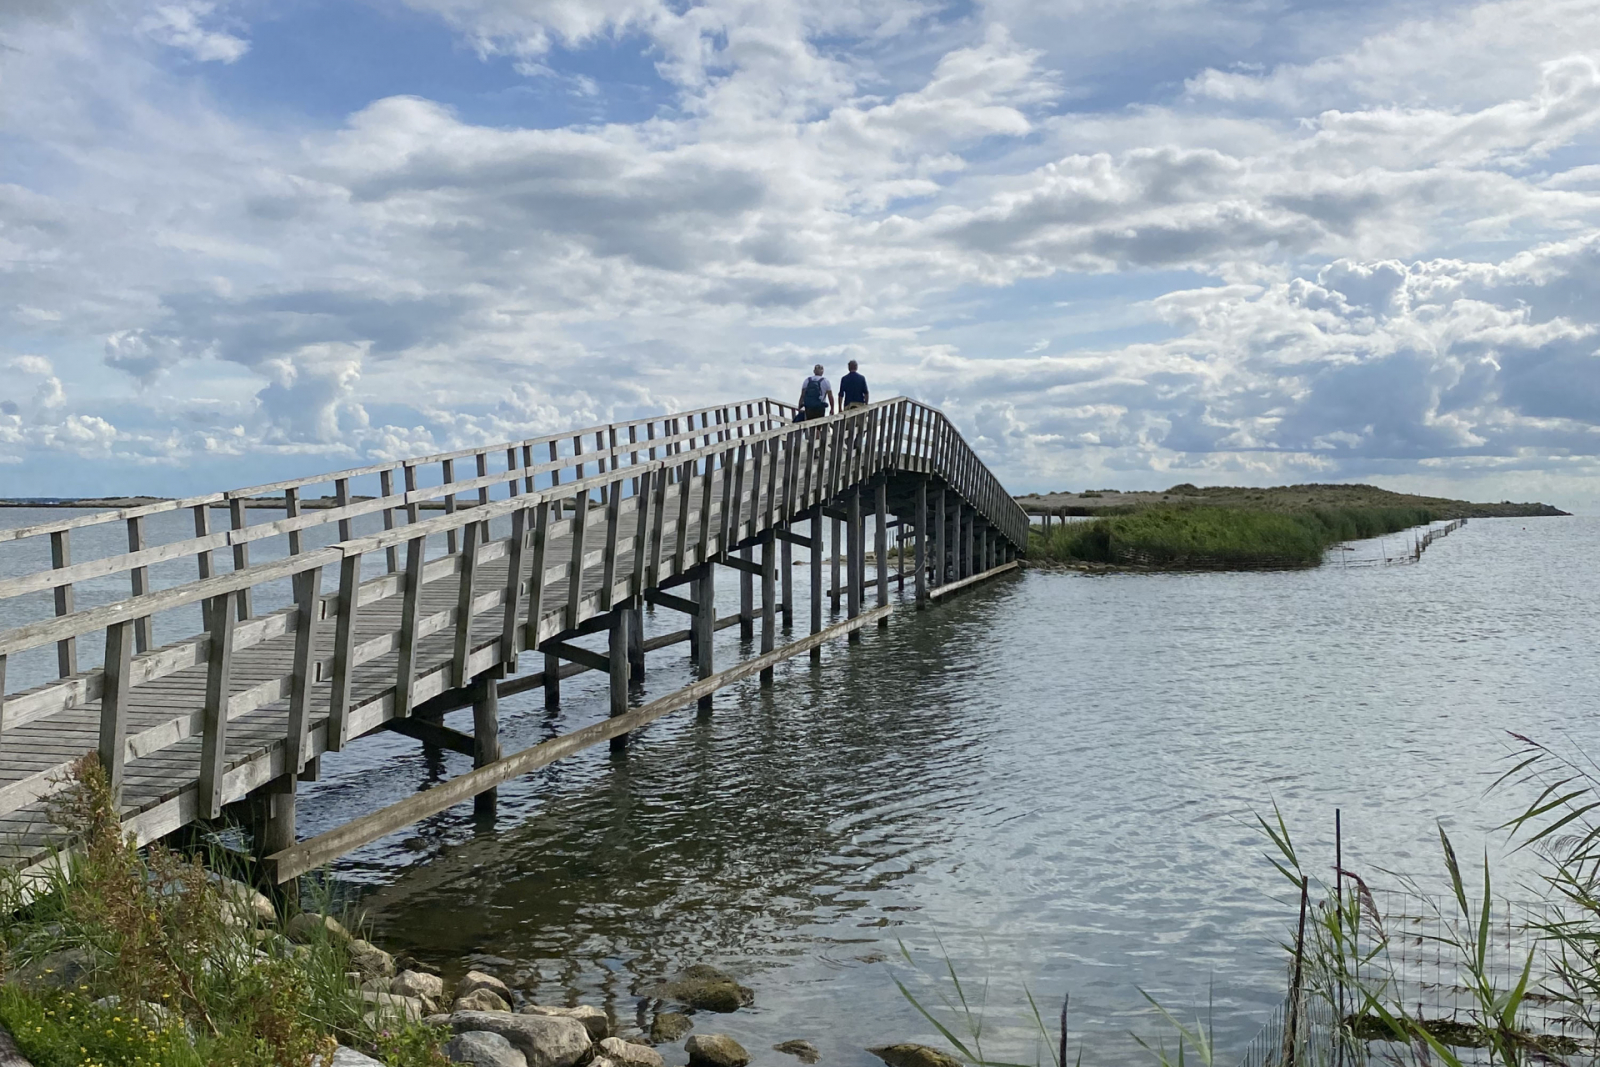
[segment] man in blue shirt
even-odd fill
[[[839,394],[843,410],[847,411],[853,408],[866,406],[869,402],[869,392],[866,378],[859,373],[857,360],[850,360],[848,366],[848,372],[841,380]]]

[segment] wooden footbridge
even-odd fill
[[[245,822],[272,875],[281,882],[468,798],[492,811],[495,785],[604,740],[617,748],[650,720],[694,704],[708,710],[715,689],[757,673],[770,686],[774,664],[872,624],[887,625],[890,586],[913,587],[917,605],[1013,568],[1027,541],[1028,518],[939,411],[900,397],[816,421],[795,422],[792,406],[758,400],[2,530],[0,539],[0,657],[0,866],[27,872],[57,861],[65,835],[51,820],[52,798],[69,786],[72,763],[92,750],[106,767],[128,830],[144,843],[227,814]],[[306,841],[296,840],[295,783],[316,779],[320,758],[382,728],[473,756],[475,769]],[[589,669],[609,675],[609,717],[507,756],[498,741],[498,699],[538,687],[556,703],[562,679]],[[629,687],[642,681],[648,652],[687,642],[697,681],[642,706],[629,706]],[[779,646],[777,632],[794,628],[793,547],[809,552],[809,635]],[[712,655],[714,631],[735,624],[759,644],[759,654],[718,671]],[[687,628],[643,640],[644,604],[684,613]],[[718,618],[714,587],[719,567],[740,578],[740,611]],[[127,551],[74,562],[73,546],[119,538],[125,526]],[[472,706],[473,734],[444,726],[445,712]],[[825,626],[823,597],[846,610],[843,620]],[[604,652],[573,643],[604,631]],[[873,577],[864,549],[874,532]]]

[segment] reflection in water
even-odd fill
[[[1068,989],[1089,1064],[1142,1062],[1128,1030],[1154,1034],[1139,988],[1178,1008],[1214,1002],[1218,1042],[1238,1049],[1282,993],[1282,966],[1274,948],[1292,913],[1248,823],[1251,811],[1278,802],[1314,864],[1330,865],[1333,810],[1342,807],[1349,862],[1432,874],[1437,869],[1434,819],[1443,820],[1460,848],[1504,849],[1492,831],[1517,798],[1486,793],[1506,728],[1600,747],[1591,712],[1600,684],[1592,653],[1597,521],[1585,519],[1478,520],[1432,547],[1420,565],[1288,573],[1089,577],[1033,572],[919,615],[907,610],[855,647],[830,646],[820,670],[801,660],[780,668],[777,690],[763,695],[751,680],[721,694],[710,722],[684,712],[651,726],[624,757],[596,749],[503,787],[499,821],[480,825],[464,804],[346,858],[335,873],[362,893],[381,942],[457,970],[483,962],[542,1001],[607,1003],[627,1021],[650,980],[699,960],[729,967],[756,989],[757,1007],[715,1020],[767,1063],[788,1062],[765,1048],[790,1037],[814,1040],[828,1064],[877,1065],[862,1046],[897,1039],[937,1040],[893,986],[899,939],[928,963],[947,952],[962,976],[989,980],[990,1054],[1033,1062],[1021,1022],[1024,984],[1053,1004]],[[431,767],[415,741],[386,735],[327,758],[324,781],[307,788],[300,831],[310,835],[470,766],[467,758],[445,753]],[[563,710],[550,717],[531,694],[505,703],[507,751],[604,715],[603,681],[591,673],[565,683]],[[685,648],[651,654],[649,696],[688,681]],[[734,629],[720,635],[719,661],[730,662],[738,642]],[[657,631],[680,625],[663,610]]]

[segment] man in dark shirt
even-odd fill
[[[857,360],[850,360],[848,366],[848,373],[840,380],[840,398],[843,410],[847,411],[853,408],[866,406],[869,402],[869,392],[866,378],[859,373]]]

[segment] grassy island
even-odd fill
[[[1107,489],[1027,495],[1016,500],[1030,514],[1053,517],[1082,516],[1092,520],[1035,528],[1029,552],[1032,558],[1069,563],[1160,569],[1254,569],[1315,567],[1328,549],[1342,542],[1382,536],[1428,523],[1459,518],[1551,515],[1567,514],[1547,504],[1506,502],[1489,504],[1397,493],[1367,485],[1313,484],[1269,488],[1227,487],[1198,488],[1185,482],[1162,492],[1122,492]]]

